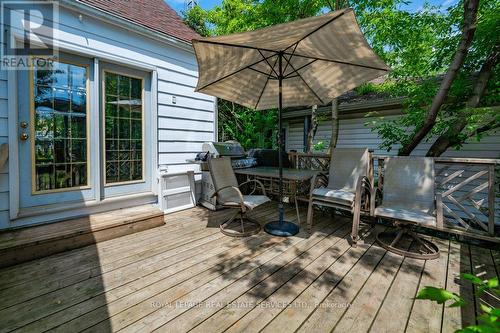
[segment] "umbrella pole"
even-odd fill
[[[298,225],[288,221],[284,221],[283,189],[283,145],[282,122],[282,94],[283,72],[282,67],[283,51],[278,54],[278,66],[279,74],[278,76],[279,90],[278,117],[279,121],[278,125],[279,129],[278,137],[279,169],[279,186],[278,190],[279,194],[279,210],[278,221],[273,221],[268,223],[264,226],[264,230],[268,233],[277,236],[287,237],[292,236],[298,233],[299,229]]]
[[[278,79],[279,85],[279,91],[278,114],[279,121],[278,124],[279,129],[278,142],[279,164],[279,220],[280,224],[283,224],[284,216],[283,193],[283,161],[282,157],[283,149],[283,143],[282,120],[282,83],[283,79],[282,66],[282,53],[279,56],[279,75]]]

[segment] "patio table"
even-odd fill
[[[298,205],[298,200],[307,202],[309,201],[310,189],[309,181],[321,171],[313,170],[302,170],[291,168],[283,168],[283,194],[284,196],[294,200],[297,213],[297,220],[300,225],[300,219]],[[247,180],[256,179],[262,182],[267,192],[278,195],[279,191],[279,167],[251,167],[253,168],[235,169],[234,172],[238,175],[242,175],[246,176]]]

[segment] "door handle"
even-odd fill
[[[29,135],[26,133],[21,133],[20,138],[20,140],[25,141],[29,138]]]
[[[22,121],[20,124],[20,127],[25,129],[26,128],[28,127],[28,123],[26,121]]]

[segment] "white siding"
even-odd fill
[[[157,70],[157,82],[152,82],[157,89],[157,105],[153,105],[153,112],[158,114],[157,124],[158,128],[158,142],[154,142],[158,149],[157,163],[170,165],[169,171],[176,172],[191,170],[199,171],[198,166],[186,163],[186,159],[194,157],[196,152],[200,150],[202,141],[215,140],[215,98],[194,91],[198,74],[194,53],[132,32],[123,28],[82,13],[82,21],[79,20],[79,13],[60,6],[59,38],[60,50],[114,63],[134,66],[141,69],[143,65],[145,71]],[[5,73],[0,73],[0,143],[7,142],[8,129],[7,110],[7,79]],[[8,166],[0,169],[0,229],[8,224]]]
[[[381,141],[376,132],[372,131],[371,126],[364,124],[370,121],[370,118],[361,117],[363,118],[345,119],[339,120],[339,134],[337,147],[342,148],[346,148],[367,147],[374,150],[375,154],[384,155],[396,155],[399,147],[395,147],[388,152],[379,148]],[[476,139],[471,139],[459,150],[451,149],[445,152],[444,157],[466,157],[489,158],[500,158],[500,130],[496,130],[483,137],[479,143]],[[287,149],[303,150],[303,121],[290,120],[288,124],[289,128],[288,145]],[[318,126],[314,142],[323,141],[329,142],[331,137],[331,125],[330,121],[322,121]],[[431,145],[432,141],[420,143],[411,155],[423,156]],[[387,120],[396,119],[397,115],[384,117]]]
[[[7,76],[5,71],[0,70],[0,145],[8,142],[8,125],[7,84]],[[8,226],[9,214],[9,192],[8,169],[8,160],[3,167],[0,167],[0,228]]]

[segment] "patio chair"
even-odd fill
[[[222,157],[220,158],[209,158],[208,163],[210,172],[215,189],[215,193],[211,196],[216,198],[217,202],[222,206],[227,208],[236,209],[235,213],[226,221],[220,224],[220,229],[222,233],[229,236],[240,237],[250,236],[259,232],[261,228],[259,223],[248,218],[247,213],[257,207],[270,201],[265,192],[263,184],[257,180],[250,180],[239,185],[232,167],[230,157]],[[242,186],[249,183],[254,183],[253,189],[250,195],[243,195],[240,189]],[[257,184],[261,189],[263,195],[252,195],[257,188]]]
[[[308,211],[307,222],[309,231],[311,230],[313,218],[314,205],[318,205],[330,207],[341,210],[348,211],[353,215],[353,223],[351,239],[354,246],[358,240],[358,234],[361,210],[361,206],[369,207],[369,197],[371,189],[371,174],[370,170],[371,164],[371,154],[368,149],[342,149],[338,148],[333,150],[331,157],[327,186],[316,188],[318,177],[314,178],[311,184],[311,191]]]
[[[400,157],[391,157],[384,160],[384,174],[382,186],[382,197],[381,204],[374,208],[373,217],[392,219],[397,231],[386,231],[377,235],[377,240],[380,245],[389,251],[408,257],[420,259],[433,259],[439,257],[439,249],[431,242],[419,236],[412,228],[413,226],[440,228],[443,222],[441,198],[440,194],[436,195],[434,187],[435,178],[434,167],[434,162],[432,158]],[[414,244],[408,249],[410,243]]]

